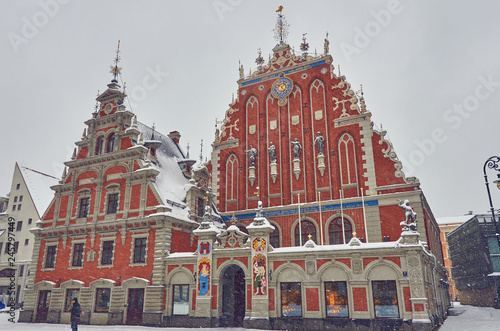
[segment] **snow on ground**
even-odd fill
[[[60,331],[67,331],[71,330],[71,326],[68,324],[58,324],[36,323],[17,323],[18,311],[16,311],[16,318],[15,316],[16,323],[9,322],[10,315],[4,310],[0,312],[0,330],[19,331],[43,330]],[[128,331],[154,331],[158,330],[181,331],[199,331],[201,328],[158,328],[152,327],[130,326],[125,326],[121,325],[113,326],[87,325],[79,325],[78,330],[85,331],[100,331],[104,330],[115,331],[121,330]],[[245,331],[253,329],[235,328],[214,328],[208,330]],[[263,331],[254,329],[253,331]]]
[[[448,317],[444,323],[439,329],[439,331],[474,331],[478,330],[485,331],[496,331],[500,330],[500,310],[488,307],[463,306],[458,303],[454,303],[454,307],[450,309]],[[69,324],[25,323],[12,323],[7,320],[11,317],[8,313],[2,312],[0,315],[0,330],[18,331],[39,330],[66,331],[72,330]],[[136,331],[153,331],[157,330],[186,331],[197,331],[201,329],[197,328],[161,328],[130,326],[110,326],[80,325],[78,330],[87,331],[115,330]],[[215,328],[210,330],[241,331],[250,329],[238,328]],[[16,310],[16,322],[19,313]]]
[[[449,309],[449,315],[445,322],[439,329],[439,331],[454,331],[458,330],[465,331],[479,330],[484,331],[496,331],[500,330],[500,310],[489,307],[480,307],[464,305],[454,302],[453,305],[455,307]]]

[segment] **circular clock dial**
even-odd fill
[[[291,92],[293,87],[293,83],[290,78],[285,77],[281,77],[272,84],[272,93],[274,97],[279,99],[286,98]]]

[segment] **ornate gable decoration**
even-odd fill
[[[415,177],[409,177],[407,178],[402,170],[402,164],[394,150],[392,143],[385,138],[387,131],[383,130],[379,131],[373,129],[374,133],[376,133],[380,135],[379,145],[386,144],[388,148],[381,150],[384,154],[384,158],[388,158],[395,163],[394,166],[396,170],[395,173],[395,177],[402,178],[408,184],[418,185],[420,184],[419,180]]]
[[[242,248],[246,242],[249,237],[249,235],[239,230],[239,228],[235,225],[231,225],[226,231],[218,235],[217,237],[221,242],[221,248],[233,248],[237,247]]]

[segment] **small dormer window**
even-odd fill
[[[100,136],[97,140],[96,146],[95,155],[101,155],[102,153],[104,140],[104,136]]]
[[[115,135],[113,132],[108,138],[107,146],[106,151],[108,153],[110,153],[114,151],[115,147]]]

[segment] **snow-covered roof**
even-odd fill
[[[466,215],[462,216],[454,216],[446,217],[436,218],[436,222],[441,225],[448,224],[461,224],[466,222],[471,219],[475,217],[477,215]]]
[[[151,166],[159,172],[154,185],[162,200],[162,204],[168,205],[172,210],[171,214],[177,218],[188,220],[188,209],[185,204],[185,200],[187,191],[191,186],[188,179],[184,175],[178,163],[179,160],[185,160],[185,154],[177,143],[170,138],[160,133],[155,130],[153,140],[153,129],[140,122],[137,122],[138,129],[143,133],[145,143],[154,141],[162,143],[156,150],[156,164],[152,163]],[[176,204],[168,204],[167,200]]]
[[[57,184],[58,184],[59,179],[50,175],[22,166],[19,166],[22,175],[27,187],[36,209],[40,217],[45,211],[48,207],[54,196],[54,192],[49,188]]]

